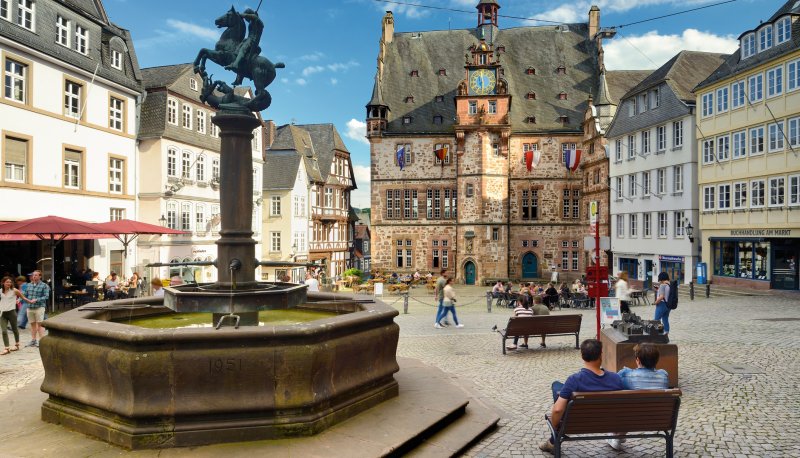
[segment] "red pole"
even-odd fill
[[[599,228],[600,223],[596,220],[595,225],[595,254],[596,258],[595,265],[595,283],[596,305],[596,327],[597,333],[596,338],[599,340],[601,318],[600,303],[600,263],[600,259],[599,255],[600,251],[599,247],[600,243]]]

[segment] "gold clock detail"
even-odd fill
[[[475,95],[487,95],[493,93],[496,85],[496,76],[492,70],[484,69],[479,69],[470,73],[469,83],[471,91]]]

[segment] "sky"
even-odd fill
[[[394,11],[396,32],[474,28],[476,24],[476,0],[397,0],[446,9],[435,9],[371,0],[301,0],[287,1],[263,0],[258,13],[266,26],[261,41],[262,54],[274,62],[284,62],[286,66],[268,88],[273,98],[272,105],[261,115],[279,125],[288,124],[334,123],[350,152],[358,188],[352,195],[352,206],[369,207],[369,145],[365,137],[365,105],[370,99],[375,73],[382,17],[388,9]],[[681,50],[692,50],[731,53],[739,46],[736,39],[743,31],[753,29],[784,4],[784,0],[736,0],[688,13],[636,24],[631,23],[717,3],[726,0],[575,0],[562,3],[550,0],[498,0],[500,7],[500,28],[553,25],[532,18],[568,23],[587,22],[589,8],[594,4],[601,8],[601,27],[618,26],[616,38],[604,42],[606,65],[609,70],[638,69],[655,69]],[[104,5],[112,22],[131,31],[140,66],[147,67],[192,62],[201,48],[213,47],[222,30],[215,28],[214,19],[224,14],[233,5],[238,11],[259,6],[257,0],[224,2],[207,0],[105,0]],[[219,68],[208,67],[211,74],[232,80],[234,75]]]

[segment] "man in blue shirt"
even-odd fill
[[[564,413],[573,392],[580,391],[612,391],[625,389],[619,374],[601,369],[602,343],[595,339],[587,339],[580,344],[581,356],[584,362],[584,367],[578,372],[568,377],[565,383],[553,382],[552,387],[554,402],[550,417],[551,423],[557,431],[558,425]],[[552,437],[539,445],[540,450],[552,453],[554,450],[554,441]]]
[[[48,285],[41,280],[41,271],[35,270],[32,275],[31,282],[27,285],[26,294],[28,301],[27,317],[31,327],[32,340],[28,347],[39,347],[38,341],[44,334],[44,330],[40,324],[44,319],[44,314],[48,300],[50,296],[50,289]]]
[[[636,359],[637,369],[632,369],[625,367],[618,372],[626,389],[634,390],[645,389],[667,389],[669,384],[668,374],[665,370],[656,368],[660,355],[657,346],[651,343],[642,343],[634,346],[634,354]]]

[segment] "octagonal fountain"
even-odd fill
[[[164,299],[152,297],[90,304],[46,320],[48,336],[41,341],[40,351],[46,375],[41,388],[49,396],[42,406],[42,419],[130,449],[182,446],[311,435],[398,394],[394,373],[399,370],[396,356],[399,328],[394,322],[397,310],[381,302],[325,293],[307,294],[305,285],[256,282],[255,244],[251,229],[253,175],[250,169],[252,132],[260,123],[250,112],[263,110],[265,88],[256,82],[260,56],[250,62],[257,93],[253,100],[238,98],[207,77],[201,61],[197,68],[204,81],[204,101],[221,110],[211,121],[221,128],[221,226],[217,261],[218,283],[167,287]],[[204,326],[150,328],[132,324],[141,319],[155,319],[180,324],[189,313],[209,313]],[[269,321],[269,315],[287,311],[306,312],[310,321],[283,323]]]

